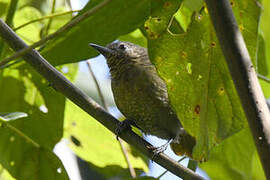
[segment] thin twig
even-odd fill
[[[120,138],[118,138],[119,144],[121,148],[123,154],[126,162],[128,166],[130,174],[132,178],[136,178],[136,173],[129,159],[128,153],[126,148],[123,143],[124,143],[122,139]]]
[[[13,18],[15,14],[17,5],[18,4],[18,0],[11,0],[9,6],[8,12],[6,18],[6,23],[10,26],[12,27],[13,25]]]
[[[109,112],[106,103],[104,96],[101,90],[100,86],[94,73],[91,66],[90,61],[87,61],[87,65],[90,73],[93,78],[94,82],[100,98],[101,100],[102,105],[105,109],[108,113]],[[123,146],[123,141],[120,137],[118,140],[119,140],[119,144],[120,146],[125,159],[128,166],[131,177],[135,178],[136,177],[136,173],[129,159],[127,151],[124,145]]]
[[[12,28],[13,26],[13,20],[16,10],[18,2],[18,0],[11,0],[9,4],[9,7],[7,12],[6,21],[7,25],[11,26]],[[5,43],[4,45],[3,41],[0,41],[0,58],[1,58],[3,54],[4,57],[4,52],[6,48]]]
[[[99,84],[93,71],[91,65],[89,61],[87,61],[87,65],[91,76],[93,77],[94,83],[95,85],[100,98],[102,106],[104,107],[104,109],[108,111],[108,109],[107,105],[105,101],[105,99],[102,92]]]
[[[55,17],[61,16],[74,13],[75,12],[79,12],[79,10],[72,10],[74,11],[69,11],[58,13],[53,14],[41,17],[42,18],[35,19],[21,25],[13,29],[15,31],[16,31],[26,26],[36,22],[39,22],[46,19],[51,19]]]
[[[262,75],[257,73],[257,76],[261,79],[269,83],[270,83],[270,78],[268,78]]]
[[[213,24],[229,69],[244,110],[251,131],[255,142],[266,177],[270,180],[270,114],[262,91],[253,65],[244,41],[234,16],[229,0],[205,0]]]
[[[39,41],[23,49],[21,49],[15,53],[11,56],[5,59],[0,62],[0,66],[1,66],[8,63],[9,62],[22,56],[33,49],[40,46],[47,42],[47,41],[57,37],[60,35],[63,35],[63,33],[70,29],[74,26],[78,24],[80,22],[84,20],[95,13],[100,9],[107,5],[108,3],[112,1],[113,0],[105,0],[91,9],[80,15],[71,20],[68,24],[65,25],[55,32],[43,38]]]
[[[30,143],[37,148],[40,148],[40,145],[36,142],[21,131],[15,127],[6,122],[1,121],[2,124],[3,122],[3,126],[5,126],[9,129],[14,132],[18,135],[24,139],[28,142]]]
[[[50,18],[48,22],[47,26],[45,30],[44,34],[46,37],[49,33],[50,28],[52,23],[52,18]],[[52,15],[55,11],[55,8],[56,0],[53,0],[52,5],[51,13]]]
[[[40,55],[38,51],[32,50],[28,53],[23,56],[23,57],[27,63],[28,63],[50,83],[55,90],[61,93],[98,121],[108,129],[115,134],[115,130],[118,125],[120,121],[116,119],[108,113],[99,105],[83,92],[75,86]],[[202,180],[203,178],[189,169],[179,164],[174,160],[170,158],[163,153],[159,153],[161,154],[155,155],[154,161],[170,171],[177,176],[183,178],[191,177],[195,180]],[[150,158],[154,156],[153,147],[151,144],[147,142],[131,130],[130,129],[121,133],[120,137],[128,143],[137,149],[146,156]],[[21,40],[9,26],[7,26],[0,18],[0,35],[9,45],[12,48],[16,51],[23,49],[28,48],[27,44]]]

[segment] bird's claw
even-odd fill
[[[168,147],[168,146],[172,141],[173,140],[169,140],[168,142],[158,147],[152,147],[154,146],[150,147],[151,151],[152,149],[153,155],[151,159],[153,160],[155,156],[159,155],[159,154],[164,152]]]

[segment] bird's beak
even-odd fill
[[[106,57],[108,57],[111,53],[112,55],[112,50],[106,47],[101,46],[96,44],[90,43],[89,45],[91,46],[98,51],[103,55]]]

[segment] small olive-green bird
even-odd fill
[[[185,154],[190,155],[195,142],[194,138],[187,134],[183,128],[175,112],[171,106],[168,96],[167,88],[165,83],[159,76],[154,65],[150,61],[148,56],[147,49],[131,43],[129,42],[124,42],[116,41],[104,47],[94,44],[89,44],[102,54],[107,59],[107,63],[109,67],[111,76],[111,85],[115,101],[118,108],[127,119],[120,124],[117,133],[121,133],[121,131],[130,125],[136,126],[144,132],[142,133],[153,135],[168,140],[167,144],[163,146],[159,150],[163,151],[171,141],[176,144],[182,143],[183,147],[180,154]]]

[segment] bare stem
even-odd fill
[[[99,84],[93,71],[91,65],[89,61],[87,61],[87,65],[90,73],[93,78],[97,91],[101,100],[102,105],[104,108],[104,109],[108,111],[108,108],[106,103],[105,100],[104,96],[102,92]]]
[[[269,83],[270,83],[270,79],[260,74],[257,74],[258,78],[259,78]]]
[[[53,18],[50,18],[47,25],[46,29],[44,33],[45,36],[48,35],[50,27],[51,27],[52,19]],[[53,14],[55,12],[56,0],[53,0],[52,5],[51,14]]]
[[[27,53],[23,56],[24,60],[28,63],[39,73],[46,79],[48,80],[54,89],[62,94],[73,102],[98,121],[108,129],[115,134],[115,130],[119,123],[120,122],[108,113],[99,105],[83,92],[69,81],[58,71],[41,56],[38,51],[32,49],[29,53]],[[203,178],[189,169],[179,164],[174,160],[170,158],[163,153],[159,153],[161,154],[155,155],[154,161],[162,166],[167,169],[175,175],[184,179],[190,177],[194,180],[202,180]],[[131,130],[127,130],[120,134],[120,137],[128,143],[137,149],[145,155],[150,158],[154,156],[153,147],[151,144],[147,142]],[[27,44],[16,35],[13,30],[0,19],[0,36],[8,43],[10,47],[17,51],[28,48]]]

